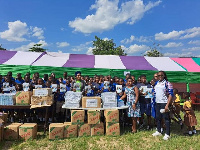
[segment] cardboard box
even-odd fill
[[[25,92],[23,91],[19,91],[21,92],[16,92],[16,105],[30,105],[31,99],[32,94],[33,96],[33,92],[29,91]]]
[[[52,95],[48,96],[32,96],[31,99],[31,105],[52,105],[53,104],[54,96],[55,95]]]
[[[50,88],[41,88],[37,89],[33,89],[33,95],[36,96],[48,96],[52,95],[52,89]]]
[[[88,110],[87,114],[88,116],[88,124],[99,124],[100,122],[100,111],[96,110]]]
[[[24,124],[19,127],[19,137],[24,140],[31,140],[36,138],[37,136],[37,124],[35,123],[26,123]]]
[[[82,100],[82,108],[101,108],[101,97],[83,97]]]
[[[6,125],[4,128],[4,139],[7,140],[18,140],[19,134],[19,126],[21,125],[17,124],[8,124],[10,125]]]
[[[99,124],[91,125],[91,136],[100,135],[104,135],[104,123],[102,122]]]
[[[91,126],[88,124],[81,124],[83,125],[78,125],[78,134],[79,138],[81,136],[90,136],[91,134]]]
[[[8,117],[8,113],[2,113],[1,111],[0,116],[0,124],[7,123]]]
[[[64,124],[57,123],[59,124],[55,123],[51,123],[49,127],[49,138],[50,140],[59,139],[63,139],[64,135]]]
[[[76,125],[74,125],[70,122],[64,122],[64,138],[68,138],[77,137],[78,131],[78,126]]]
[[[118,123],[106,123],[106,135],[116,136],[120,135],[120,124]]]
[[[111,123],[119,123],[119,110],[111,109],[110,110],[106,110],[105,109],[104,114],[106,121],[106,122]]]
[[[85,111],[83,110],[71,110],[71,123],[74,124],[83,124],[84,123]]]

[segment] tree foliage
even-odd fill
[[[41,48],[42,44],[36,44],[31,48],[30,47],[29,51],[34,52],[45,52],[47,50],[42,48],[42,46]]]
[[[95,36],[95,41],[93,41],[93,45],[94,49],[93,47],[92,52],[95,55],[128,55],[123,51],[125,50],[122,50],[121,46],[116,47],[116,45],[113,41],[113,39],[109,40],[105,40],[98,38],[100,37]]]
[[[158,44],[154,43],[153,46],[148,47],[151,49],[147,51],[146,51],[144,55],[144,56],[153,57],[161,57],[164,55],[159,51],[161,50],[160,45],[161,44]]]
[[[1,46],[3,45],[1,44],[0,44],[0,50],[7,50]]]

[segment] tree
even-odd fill
[[[158,50],[161,50],[160,45],[161,44],[158,44],[154,43],[153,46],[150,46],[150,50],[146,51],[144,55],[144,56],[153,57],[161,57],[164,55]]]
[[[3,45],[1,44],[0,44],[0,50],[7,50],[1,46]]]
[[[42,48],[41,49],[42,44],[36,44],[31,48],[30,47],[29,51],[34,52],[45,52],[47,50]]]
[[[95,55],[128,55],[123,51],[125,50],[122,50],[121,46],[115,47],[116,45],[113,41],[113,39],[109,40],[105,40],[98,38],[100,37],[95,36],[95,39],[97,40],[93,41],[93,45],[94,49],[93,47],[92,52]]]

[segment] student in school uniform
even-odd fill
[[[185,100],[183,107],[184,117],[184,123],[188,128],[188,135],[190,135],[190,136],[197,133],[195,127],[197,124],[197,120],[193,109],[192,108],[192,103],[190,99],[189,100],[190,95],[189,92],[185,92],[183,95],[183,97]]]
[[[95,82],[90,81],[92,80],[89,81],[92,82],[92,87],[94,91],[94,95],[96,96],[100,96],[101,93],[100,90],[101,85],[100,80],[100,76],[96,76],[95,78]]]
[[[93,82],[89,81],[87,82],[87,86],[85,86],[86,90],[85,88],[85,96],[90,97],[94,96],[94,88],[92,87],[92,83]],[[87,87],[89,88],[86,88]]]
[[[43,79],[45,85],[46,81],[48,81],[48,74],[44,74],[42,79]]]
[[[16,76],[15,83],[18,84],[23,84],[24,82],[24,80],[22,78],[21,73],[17,73],[17,78]]]
[[[106,76],[104,77],[104,81],[105,82],[101,83],[100,89],[101,93],[108,92],[110,92],[111,89],[110,82],[109,78]]]
[[[143,88],[151,88],[151,86],[148,82],[147,84],[146,76],[145,75],[141,75],[140,77],[141,81],[141,83],[138,83],[137,86],[139,90],[140,95],[139,96],[140,109],[141,113],[140,124],[140,129],[144,127],[144,114],[146,114],[147,118],[147,129],[148,131],[151,127],[151,98],[145,98],[146,94]]]

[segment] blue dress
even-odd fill
[[[133,110],[132,106],[135,102],[135,94],[134,87],[136,86],[134,86],[130,88],[126,87],[125,90],[125,92],[127,96],[127,105],[129,106],[128,111],[128,117],[141,117],[140,107],[139,102],[137,102],[136,107],[136,108],[137,109]]]

